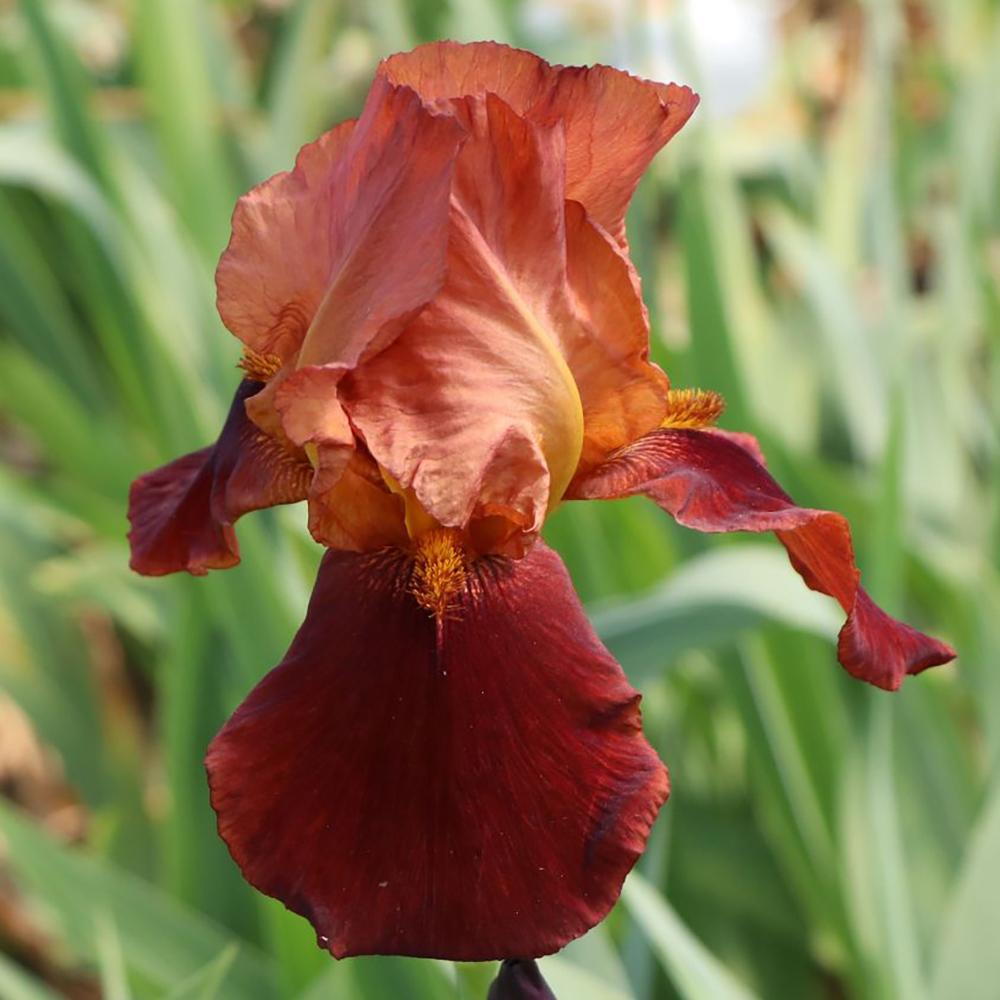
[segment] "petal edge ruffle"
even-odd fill
[[[237,390],[216,444],[184,456],[137,478],[132,484],[129,497],[131,568],[139,574],[157,576],[182,571],[203,576],[210,569],[230,568],[239,562],[239,549],[233,525],[240,516],[253,510],[304,500],[313,471],[304,455],[296,456],[262,432],[247,417],[244,403],[262,388],[261,382],[244,379]]]
[[[531,52],[492,42],[464,44],[441,40],[386,58],[377,72],[397,84],[410,86],[429,102],[493,93],[519,114],[540,125],[562,120],[566,137],[566,196],[583,204],[589,214],[623,246],[625,242],[625,212],[640,177],[658,150],[688,121],[698,105],[698,96],[687,86],[653,83],[608,66],[566,67],[549,64]]]
[[[322,564],[306,619],[283,662],[263,679],[215,738],[206,761],[220,833],[249,882],[311,920],[322,943],[336,956],[383,953],[468,960],[538,956],[556,950],[604,918],[638,856],[668,788],[666,771],[641,734],[637,695],[593,632],[557,556],[539,542],[523,560],[488,558],[473,564],[456,611],[436,620],[408,592],[409,556],[394,550],[362,555],[329,551]]]
[[[848,524],[842,514],[798,507],[755,458],[756,443],[721,431],[662,429],[645,436],[570,486],[569,499],[606,499],[645,494],[685,526],[704,532],[773,531],[784,545],[794,567],[810,588],[836,598],[848,616],[838,640],[838,659],[850,674],[886,690],[897,690],[905,676],[951,661],[956,655],[952,648],[889,616],[873,602],[860,583]]]

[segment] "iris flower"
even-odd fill
[[[600,921],[613,905],[668,793],[668,773],[641,733],[638,695],[592,630],[559,556],[538,537],[547,515],[562,502],[646,495],[683,525],[701,531],[775,531],[807,586],[836,598],[848,616],[839,639],[839,660],[852,675],[887,689],[955,654],[946,646],[887,616],[861,588],[847,523],[839,514],[797,507],[771,477],[752,437],[713,428],[723,403],[713,392],[675,391],[649,356],[648,318],[625,237],[625,209],[646,165],[694,112],[698,98],[688,87],[647,82],[608,67],[562,68],[502,45],[435,43],[381,62],[359,118],[339,125],[302,149],[293,168],[241,197],[216,276],[223,323],[243,342],[242,378],[217,443],[136,479],[130,498],[132,567],[149,575],[227,568],[240,561],[233,523],[252,510],[306,499],[311,533],[326,549],[304,622],[281,663],[262,679],[210,744],[206,766],[220,833],[248,882],[310,920],[333,956],[383,953],[471,960],[532,958],[553,952]],[[507,979],[528,975],[514,962]]]

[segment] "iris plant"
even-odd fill
[[[208,748],[207,769],[220,833],[249,883],[311,920],[321,944],[336,956],[384,953],[466,960],[527,959],[553,952],[600,921],[613,905],[668,793],[667,771],[642,735],[638,695],[592,630],[558,555],[538,538],[547,515],[562,502],[646,495],[683,525],[701,531],[774,531],[807,585],[836,599],[847,614],[837,653],[849,673],[885,689],[954,655],[950,648],[887,616],[861,588],[847,523],[839,514],[797,507],[771,477],[753,437],[714,428],[723,400],[712,392],[670,390],[666,374],[648,359],[649,323],[625,237],[625,208],[648,162],[694,113],[698,97],[687,87],[647,82],[608,67],[562,68],[502,45],[437,43],[383,61],[360,114],[301,149],[293,171],[272,177],[240,199],[217,275],[219,314],[243,345],[242,378],[217,443],[138,478],[131,493],[133,568],[145,575],[227,568],[240,561],[233,523],[247,511],[306,499],[311,534],[326,550],[304,622],[284,659],[250,693]],[[506,964],[500,992],[535,982],[532,965]]]

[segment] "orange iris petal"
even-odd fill
[[[452,199],[446,285],[388,349],[344,379],[344,404],[375,458],[443,524],[459,526],[485,511],[506,515],[530,533],[539,530],[553,494],[557,500],[575,470],[582,443],[583,419],[579,391],[564,357],[554,317],[566,301],[560,133],[530,125],[494,97],[467,99],[460,110],[469,133],[457,166]]]
[[[306,447],[319,469],[310,494],[314,530],[330,523],[330,491],[346,467],[356,430],[377,461],[434,523],[465,527],[489,519],[490,529],[474,533],[505,551],[523,551],[579,467],[588,468],[660,423],[668,380],[648,359],[648,322],[634,269],[623,250],[623,214],[639,176],[653,154],[683,124],[697,103],[689,90],[648,83],[607,67],[563,69],[502,45],[440,43],[391,58],[382,64],[359,120],[337,128],[303,150],[293,171],[272,179],[242,198],[234,217],[234,234],[218,270],[219,312],[256,356],[269,355],[280,369],[251,416],[268,433]]]
[[[328,230],[341,192],[329,182],[350,143],[355,123],[348,120],[301,149],[293,171],[277,174],[240,198],[233,214],[231,239],[219,262],[216,277],[218,311],[227,327],[258,355],[276,354],[283,362],[297,351],[328,284],[329,269]]]
[[[606,66],[580,67],[553,66],[529,52],[490,42],[465,45],[444,40],[387,58],[378,71],[394,82],[411,86],[428,100],[492,93],[500,97],[518,114],[540,123],[563,122],[566,138],[566,197],[581,202],[591,217],[624,244],[624,215],[639,179],[654,155],[687,121],[698,105],[698,97],[687,87],[649,82]]]

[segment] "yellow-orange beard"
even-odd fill
[[[454,598],[465,588],[468,559],[461,542],[459,532],[449,528],[436,528],[421,535],[415,543],[414,564],[410,586],[410,591],[418,603],[440,619],[455,607]]]

